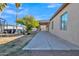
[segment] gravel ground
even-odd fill
[[[17,51],[21,50],[24,46],[25,45],[34,37],[35,33],[34,33],[30,35],[26,35],[22,37],[12,41],[6,44],[2,45],[0,45],[0,56],[7,56],[15,54]]]
[[[9,42],[16,40],[18,38],[22,37],[24,35],[21,35],[19,36],[8,37],[0,37],[0,45],[3,44],[7,44]]]

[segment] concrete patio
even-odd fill
[[[56,36],[55,35],[48,32],[42,31],[44,32],[39,32],[27,45],[22,49],[25,50],[79,50],[79,46],[77,46],[71,43],[60,38]]]

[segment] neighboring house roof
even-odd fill
[[[55,16],[51,17],[50,21],[57,15],[67,6],[70,4],[68,3],[64,3],[57,11],[54,15]]]
[[[49,22],[49,20],[40,20],[39,23],[44,23]]]
[[[41,25],[43,25],[46,24],[44,25],[49,24],[49,20],[40,20],[39,23]]]

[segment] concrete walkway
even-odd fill
[[[26,45],[23,49],[24,50],[79,50],[79,47],[71,43],[60,38],[48,32],[40,32],[29,42],[30,43]]]

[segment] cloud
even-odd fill
[[[28,12],[28,9],[24,9],[22,10],[17,14],[24,14]]]
[[[36,16],[34,17],[38,20],[41,20],[40,16]]]
[[[25,9],[19,8],[22,9],[17,12],[15,11],[17,10],[8,9],[4,11],[5,14],[16,15],[16,12],[17,14],[18,12],[18,17],[21,17],[19,16],[24,17],[22,16],[27,15],[28,11],[28,9]]]
[[[14,3],[8,3],[14,5],[16,4]]]
[[[46,7],[50,8],[54,8],[59,6],[60,4],[53,3],[51,4],[50,4]]]
[[[52,8],[57,7],[53,4],[51,4],[47,6],[49,7],[47,8]]]
[[[11,16],[6,15],[2,15],[2,16],[0,17],[5,19]]]
[[[42,16],[36,16],[34,17],[38,20],[43,20]]]
[[[5,13],[11,14],[15,15],[16,13],[16,11],[9,9],[4,12]]]
[[[6,8],[10,8],[10,6],[6,6]]]
[[[19,9],[25,9],[23,7],[19,7]]]

